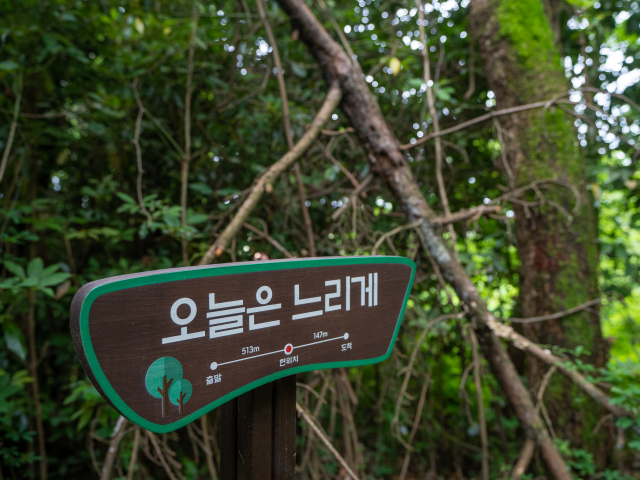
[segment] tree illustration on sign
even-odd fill
[[[169,391],[169,397],[172,403],[179,406],[179,413],[184,413],[184,403],[187,403],[191,397],[193,389],[191,384],[187,379],[182,379],[174,382]]]
[[[155,361],[149,368],[147,372],[145,381],[147,390],[153,397],[162,399],[162,416],[166,418],[169,414],[169,392],[173,384],[182,380],[183,374],[183,370],[179,361],[172,357],[162,357]]]

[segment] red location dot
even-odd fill
[[[284,348],[284,353],[288,355],[292,353],[293,349],[293,345],[289,343]]]

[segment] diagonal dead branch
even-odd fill
[[[216,258],[220,257],[231,241],[242,227],[248,217],[258,204],[264,193],[268,189],[272,189],[272,183],[303,154],[318,136],[322,127],[339,103],[342,95],[339,87],[336,85],[331,87],[320,110],[314,119],[311,126],[295,146],[268,169],[254,184],[250,192],[234,217],[200,261],[200,265],[205,265],[210,263]]]
[[[244,227],[256,234],[261,238],[263,238],[273,245],[277,249],[287,258],[293,258],[295,257],[278,242],[274,239],[266,231],[261,231],[255,227],[250,224],[245,222]]]
[[[635,413],[622,408],[616,405],[612,404],[610,398],[597,387],[590,382],[581,374],[577,370],[575,366],[554,355],[548,350],[542,348],[525,337],[517,333],[512,327],[501,322],[491,315],[487,325],[495,335],[508,341],[521,350],[530,354],[547,365],[556,366],[558,370],[575,383],[596,402],[613,414],[618,418],[626,416],[633,418],[636,417]]]
[[[126,432],[126,427],[128,422],[122,414],[119,418],[113,431],[103,466],[102,465],[100,480],[109,480],[111,476],[111,472],[115,459],[118,448]]]
[[[346,461],[338,452],[332,444],[329,438],[323,431],[320,426],[316,424],[310,414],[306,409],[296,402],[296,409],[298,413],[306,422],[334,456],[340,464],[354,480],[358,480],[358,476],[351,469]]]
[[[428,388],[431,382],[431,375],[434,362],[432,361],[429,366],[423,385],[416,410],[414,420],[407,443],[411,447],[415,438],[420,422]],[[398,480],[404,480],[406,476],[410,462],[411,454],[414,449],[412,448],[406,450],[400,475]]]
[[[178,480],[174,473],[168,464],[155,435],[151,431],[146,431],[147,436],[154,448],[156,454],[167,474],[171,480]]]

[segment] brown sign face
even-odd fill
[[[115,277],[87,284],[80,289],[72,302],[71,327],[77,352],[85,369],[96,387],[115,408],[131,421],[155,432],[167,432],[189,423],[208,411],[250,389],[281,377],[308,370],[375,363],[388,357],[397,333],[412,282],[415,265],[408,259],[397,257],[343,257],[337,258],[277,261],[175,269]]]

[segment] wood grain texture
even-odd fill
[[[412,274],[412,266],[398,263],[321,266],[235,274],[178,280],[126,288],[97,296],[91,305],[88,316],[88,338],[81,338],[80,309],[85,297],[97,286],[114,280],[109,279],[87,285],[79,291],[72,305],[71,328],[80,361],[99,391],[105,395],[86,357],[85,347],[90,344],[107,381],[126,405],[143,419],[156,425],[169,425],[195,412],[251,383],[273,374],[300,367],[337,362],[360,361],[384,356],[389,350]],[[170,403],[164,417],[162,399],[149,394],[145,381],[149,368],[157,359],[172,357],[180,362],[184,378],[192,387],[192,396],[184,402],[182,414],[177,404]],[[243,300],[242,332],[212,339],[209,322],[218,318],[208,318],[210,299],[213,292],[216,304]],[[365,293],[365,306],[361,305],[361,282],[350,282],[350,311],[346,310],[346,278],[363,277],[368,288],[376,272],[378,277],[377,306],[369,306],[369,293]],[[279,320],[279,325],[250,330],[250,308],[263,307],[256,297],[257,290],[269,286],[272,297],[267,306],[280,304],[280,308],[253,314],[256,327]],[[175,302],[185,298],[192,301],[196,311],[193,320],[184,326],[173,322],[170,311]],[[164,339],[180,335],[183,327],[190,334],[202,332],[202,337],[162,344]],[[321,301],[295,306],[294,285],[299,285],[299,298],[304,299],[319,297]],[[178,319],[187,319],[193,308],[184,303],[176,309]],[[320,310],[323,315],[293,320],[294,315]],[[324,285],[332,280],[340,283],[340,296],[327,299],[327,295],[336,292],[336,284]],[[290,355],[283,353],[286,344],[294,346]],[[137,276],[116,277],[115,281],[139,277]],[[115,406],[118,402],[111,397],[110,402]],[[249,348],[249,353],[243,354],[243,348]],[[219,365],[212,371],[213,361]]]

